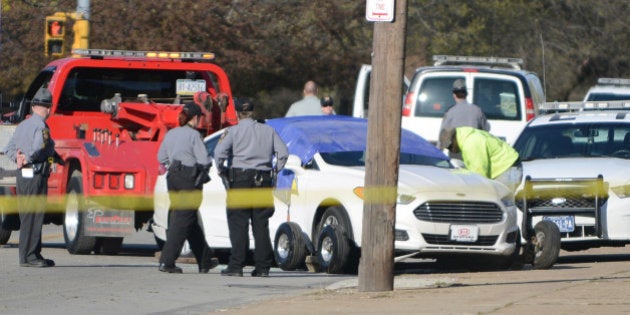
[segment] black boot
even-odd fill
[[[199,268],[199,273],[208,273],[210,269],[212,269],[219,265],[219,262],[217,258],[211,257],[214,256],[214,252],[212,248],[206,246],[203,251],[201,259],[198,264]]]
[[[159,267],[159,271],[169,273],[181,273],[183,272],[181,268],[174,265],[172,266],[167,266],[163,264],[160,264]]]

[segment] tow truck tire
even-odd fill
[[[12,231],[3,229],[4,228],[0,228],[0,245],[5,245],[7,244],[10,237]]]
[[[17,213],[11,214],[7,214],[2,210],[0,208],[0,245],[4,245],[7,244],[13,230],[19,230],[20,221],[19,217]],[[12,196],[8,187],[0,187],[0,191],[3,191],[0,195],[4,197],[8,197]],[[6,202],[11,202],[10,206],[14,206],[13,210],[18,208],[15,199],[16,198],[6,198]]]
[[[339,226],[328,225],[323,228],[320,233],[318,239],[318,245],[317,255],[321,269],[321,270],[331,274],[338,274],[343,273],[346,267],[351,249],[350,244],[342,228]]]
[[[84,235],[83,222],[83,217],[85,214],[85,208],[83,199],[82,176],[80,170],[74,170],[69,180],[67,188],[66,205],[64,221],[63,227],[65,244],[67,249],[70,254],[90,254],[95,247],[96,237],[89,237]]]
[[[4,245],[7,244],[9,239],[10,239],[11,233],[13,231],[4,228],[1,226],[5,216],[3,213],[0,217],[0,245]]]
[[[536,242],[533,244],[534,252],[534,256],[533,265],[534,269],[549,269],[555,264],[558,258],[561,245],[560,232],[556,224],[550,221],[539,221],[534,228]]]
[[[305,266],[305,261],[307,253],[306,241],[305,241],[303,233],[299,225],[294,222],[285,222],[280,225],[277,230],[274,241],[274,254],[276,262],[279,268],[286,271],[290,271],[306,267]]]

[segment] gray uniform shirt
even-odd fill
[[[208,153],[205,146],[202,141],[200,133],[192,127],[187,125],[183,126],[177,127],[168,131],[158,150],[158,162],[164,164],[170,163],[175,160],[179,160],[184,166],[194,166],[196,163],[204,165],[208,165]]]
[[[288,150],[286,145],[272,127],[264,124],[255,122],[252,118],[248,118],[239,121],[237,125],[228,128],[217,145],[214,152],[214,156],[217,162],[228,159],[232,155],[232,168],[251,169],[267,171],[272,169],[272,162],[274,153],[277,152],[277,171],[281,170],[284,166],[288,157]]]
[[[305,97],[301,100],[292,104],[284,117],[298,116],[309,115],[322,115],[320,100],[315,96],[309,96],[311,95]]]
[[[479,107],[464,100],[465,101],[458,101],[456,104],[446,111],[443,118],[440,130],[444,130],[446,128],[454,128],[466,126],[488,131],[490,130],[490,126],[484,114]]]
[[[25,156],[27,163],[40,162],[46,161],[48,157],[52,157],[55,153],[54,148],[55,143],[50,136],[50,131],[43,118],[35,113],[21,123],[17,126],[13,136],[3,151],[14,161],[16,161],[17,153],[18,148]]]

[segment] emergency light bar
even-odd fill
[[[519,58],[499,57],[464,56],[442,55],[434,55],[433,58],[435,66],[446,65],[460,65],[464,64],[483,65],[507,65],[513,68],[518,70],[522,69],[523,59]]]
[[[206,52],[174,52],[152,51],[138,51],[116,50],[94,49],[74,49],[72,52],[73,54],[85,57],[117,57],[140,58],[184,59],[205,60],[210,60],[214,59],[215,55],[214,53]]]
[[[539,110],[543,112],[575,111],[596,110],[630,110],[630,101],[593,101],[589,102],[549,102],[543,103],[539,105]]]
[[[599,78],[598,81],[598,85],[605,85],[624,86],[630,86],[630,79],[616,78]]]

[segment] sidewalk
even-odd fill
[[[412,314],[630,314],[630,300],[627,295],[630,290],[630,254],[607,255],[607,260],[601,261],[572,262],[555,265],[551,270],[531,270],[528,265],[525,270],[511,271],[417,274],[395,276],[394,290],[383,292],[357,292],[357,278],[336,283],[324,289],[293,297],[279,298],[233,309],[223,310],[221,314]],[[624,253],[624,248],[614,250]]]

